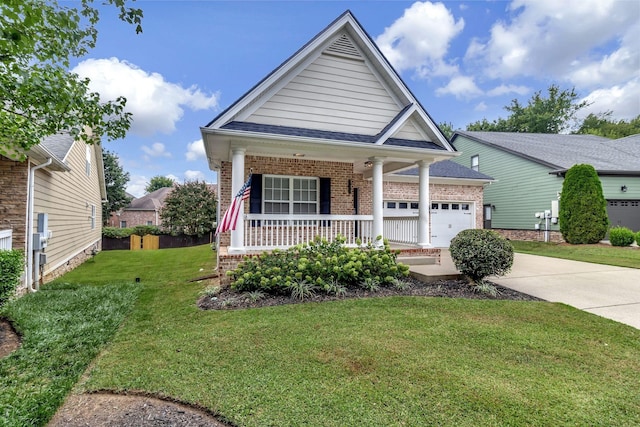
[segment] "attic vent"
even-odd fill
[[[346,56],[352,58],[364,59],[358,49],[351,40],[346,34],[343,34],[325,50],[325,53],[330,54],[334,54],[342,56]]]

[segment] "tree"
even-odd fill
[[[559,215],[560,229],[564,239],[570,244],[588,244],[597,243],[605,237],[609,223],[606,207],[606,201],[603,194],[601,182],[593,166],[585,164],[573,165],[566,173],[561,194]]]
[[[62,7],[54,0],[3,0],[0,4],[0,155],[12,154],[25,157],[24,152],[47,136],[66,131],[88,143],[94,143],[104,137],[115,139],[124,137],[130,125],[131,114],[124,111],[126,101],[123,97],[103,102],[97,93],[89,92],[88,81],[69,71],[71,59],[83,56],[96,46],[99,12],[93,5],[93,0],[82,0],[78,8]],[[115,6],[119,11],[119,20],[135,25],[137,34],[141,32],[142,10],[126,7],[126,0],[106,0],[105,3]]]
[[[591,113],[584,119],[580,127],[576,132],[578,134],[591,134],[614,139],[620,138],[640,133],[640,115],[629,121],[621,120],[617,121],[610,119],[613,113],[611,110],[604,113],[595,114]]]
[[[438,124],[438,126],[445,136],[449,139],[452,137],[454,132],[453,125],[451,122],[442,122]]]
[[[568,90],[561,90],[557,85],[551,85],[548,89],[548,97],[542,96],[541,91],[536,92],[524,107],[517,99],[513,99],[510,105],[503,108],[511,113],[506,119],[500,118],[491,122],[485,119],[469,124],[467,130],[474,131],[513,132],[544,133],[560,133],[573,127],[576,114],[579,110],[589,105],[586,101],[578,102],[578,96],[574,89]]]
[[[107,200],[103,205],[102,219],[104,224],[107,224],[110,214],[121,209],[126,206],[131,202],[131,198],[125,192],[126,185],[129,181],[129,173],[124,171],[118,161],[117,155],[105,150],[103,153],[104,173],[105,179]]]
[[[187,235],[196,235],[201,236],[213,230],[216,219],[216,196],[205,182],[193,181],[176,185],[174,189],[165,199],[164,206],[160,214],[162,221],[162,226],[173,234],[183,233]]]
[[[145,193],[150,193],[159,189],[167,187],[172,187],[175,183],[174,179],[160,175],[152,177],[150,181],[145,188]]]

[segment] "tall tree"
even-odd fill
[[[442,122],[438,124],[438,126],[445,136],[449,139],[451,138],[454,132],[453,125],[451,122]]]
[[[193,181],[176,185],[174,189],[165,199],[164,206],[160,214],[163,228],[168,229],[172,234],[181,233],[188,235],[196,235],[201,236],[213,230],[216,219],[216,195],[205,182]]]
[[[503,107],[511,113],[506,119],[500,118],[491,122],[485,119],[469,124],[467,130],[474,131],[515,132],[544,133],[559,133],[569,130],[574,124],[576,113],[581,109],[589,105],[587,101],[578,101],[578,95],[574,89],[568,90],[562,90],[556,85],[552,85],[547,89],[548,93],[546,97],[539,91],[533,95],[525,107],[517,99],[513,99],[510,105]]]
[[[616,121],[611,118],[613,111],[607,111],[607,112],[596,114],[591,113],[584,119],[580,127],[576,132],[578,134],[591,134],[614,139],[620,138],[640,133],[640,115],[629,121],[622,120]]]
[[[167,177],[158,175],[151,178],[150,182],[149,182],[145,188],[145,193],[150,193],[159,189],[167,187],[172,187],[175,183],[174,179]]]
[[[24,157],[24,151],[37,144],[46,136],[66,131],[88,143],[93,143],[104,137],[115,139],[124,137],[130,125],[131,115],[123,110],[126,100],[122,97],[112,100],[102,101],[98,94],[89,91],[89,79],[82,79],[76,74],[69,71],[71,59],[85,56],[96,44],[99,13],[92,0],[81,0],[77,8],[61,6],[54,0],[3,0],[0,4],[0,154],[12,154]],[[127,0],[104,0],[119,9],[119,18],[123,21],[134,25],[139,34],[141,30],[142,10],[128,7]]]
[[[124,171],[122,167],[119,163],[117,155],[106,150],[103,153],[104,172],[106,188],[107,200],[103,205],[102,218],[105,226],[111,213],[119,210],[126,206],[131,202],[131,198],[125,192],[126,185],[129,181],[129,173]]]

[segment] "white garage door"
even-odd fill
[[[466,229],[473,228],[473,213],[474,211],[472,203],[458,202],[432,202],[431,207],[431,244],[435,247],[448,247],[452,238],[456,236],[461,231]]]

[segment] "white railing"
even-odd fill
[[[244,222],[244,245],[247,250],[259,250],[291,247],[303,243],[311,242],[317,236],[332,242],[339,234],[346,239],[345,246],[356,246],[358,238],[363,245],[371,242],[373,217],[369,215],[293,215],[265,214],[246,214]]]
[[[11,250],[12,248],[12,230],[8,229],[10,230],[0,230],[0,250]]]
[[[385,217],[383,223],[383,234],[384,238],[393,243],[408,244],[418,244],[418,217]]]

